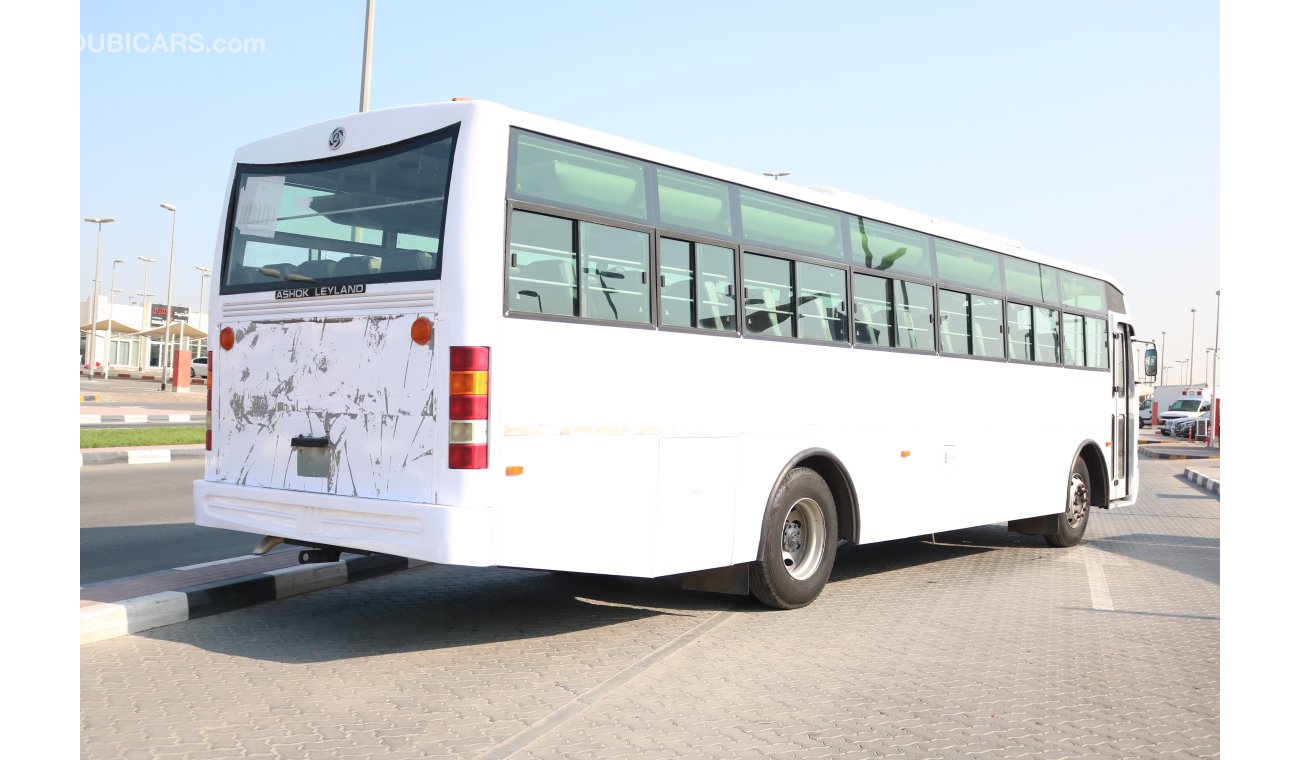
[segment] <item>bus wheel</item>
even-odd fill
[[[1077,545],[1082,539],[1087,525],[1090,512],[1090,478],[1086,465],[1077,457],[1073,465],[1067,491],[1065,510],[1058,515],[1058,532],[1054,535],[1046,535],[1045,539],[1051,546],[1064,547]]]
[[[794,468],[784,478],[767,509],[761,536],[758,558],[750,567],[750,585],[752,594],[762,603],[778,609],[792,609],[806,606],[818,596],[828,580],[835,557],[837,521],[834,499],[825,481],[815,471],[805,468]]]

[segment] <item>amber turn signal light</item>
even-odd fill
[[[419,345],[427,345],[431,339],[433,334],[433,327],[431,321],[425,317],[418,317],[412,324],[410,330],[411,337],[414,342]]]
[[[224,327],[220,332],[219,339],[220,346],[225,350],[230,350],[234,344],[234,333],[232,328],[228,327]]]

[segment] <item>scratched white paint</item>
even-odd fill
[[[435,340],[422,347],[409,339],[410,324],[419,314],[387,316],[312,318],[284,320],[261,319],[235,324],[236,348],[222,354],[214,404],[215,479],[225,483],[394,500],[429,501],[433,496],[437,378],[433,372]],[[330,466],[327,477],[301,477],[291,440],[296,436],[328,437]]]

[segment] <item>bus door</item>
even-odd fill
[[[1133,355],[1131,341],[1132,327],[1120,321],[1112,332],[1112,384],[1113,404],[1111,442],[1111,468],[1112,478],[1110,500],[1126,499],[1130,493],[1132,469],[1134,465],[1133,432],[1136,421]]]

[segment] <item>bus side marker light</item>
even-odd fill
[[[232,328],[228,327],[224,327],[220,332],[219,339],[219,343],[224,350],[229,350],[233,347],[234,341],[234,333]]]
[[[904,458],[910,457],[911,452],[909,450],[905,450],[900,452],[900,456]]]
[[[431,339],[433,334],[433,327],[431,321],[425,317],[418,317],[412,324],[410,330],[411,337],[414,342],[419,345],[427,345]]]
[[[1111,443],[1112,442],[1108,441],[1105,443],[1105,447],[1111,447]]]
[[[506,476],[518,476],[523,474],[524,470],[523,466],[507,466],[505,469]]]

